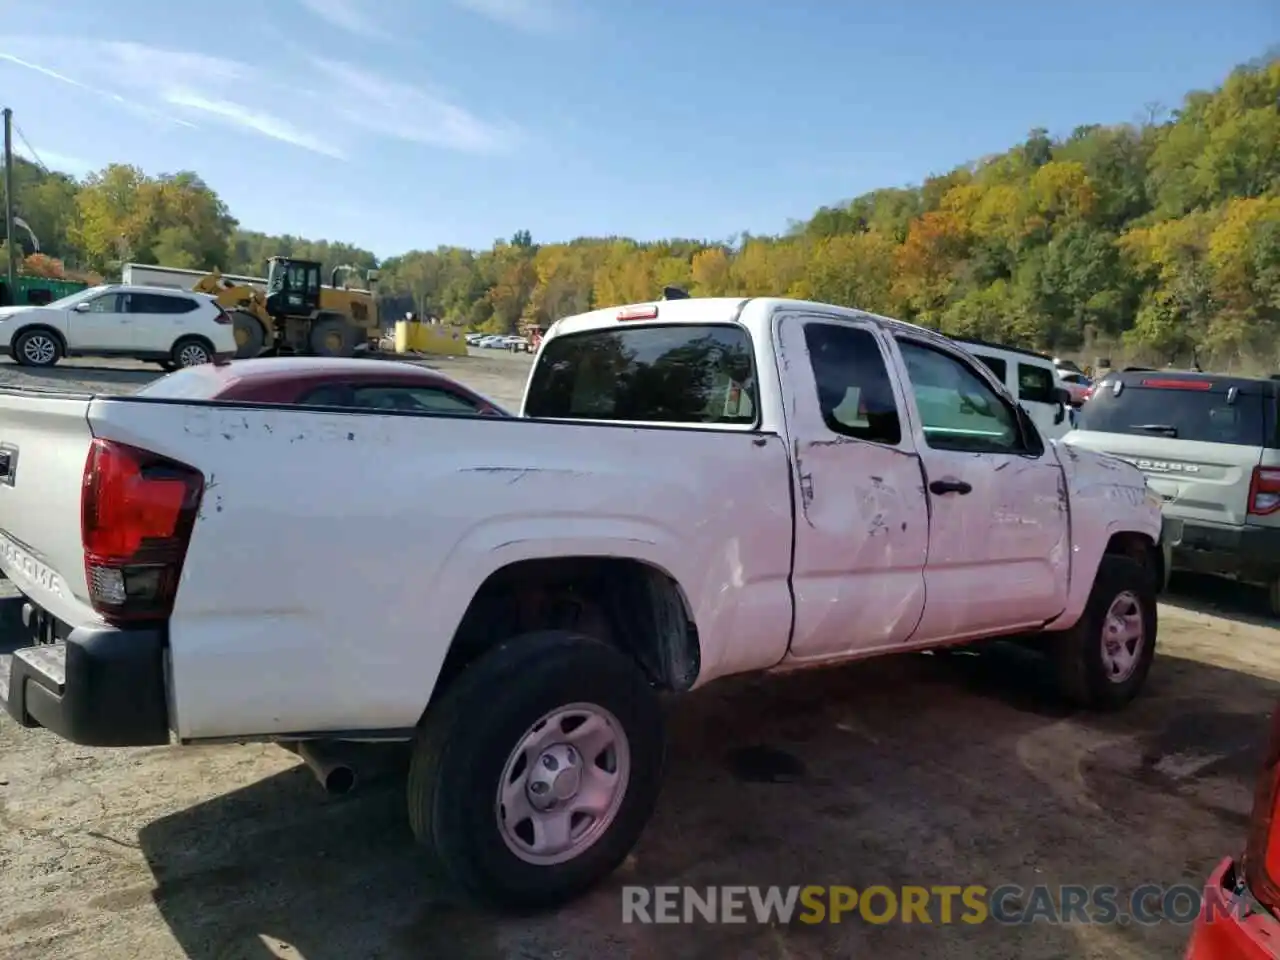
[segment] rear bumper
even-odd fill
[[[1235,892],[1235,865],[1231,859],[1225,859],[1212,873],[1206,885],[1200,914],[1194,926],[1184,960],[1280,960],[1280,922],[1268,913],[1252,908]]]
[[[1163,522],[1163,540],[1171,547],[1173,564],[1176,569],[1212,574],[1237,576],[1243,579],[1268,582],[1280,574],[1280,527],[1272,528],[1247,525],[1239,526],[1214,524],[1197,521],[1186,521],[1166,516]]]
[[[24,727],[43,727],[74,743],[90,746],[134,746],[165,745],[170,742],[166,677],[166,640],[164,627],[121,629],[105,627],[76,628],[56,643],[24,647],[0,657],[0,692],[6,712]]]

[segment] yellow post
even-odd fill
[[[410,320],[401,319],[396,322],[395,327],[394,347],[397,354],[405,354],[416,348],[412,342],[413,332]]]

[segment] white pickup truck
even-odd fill
[[[526,388],[523,420],[210,402],[199,398],[199,369],[175,373],[138,398],[0,391],[0,567],[27,599],[28,645],[0,661],[0,692],[13,719],[91,746],[270,740],[295,746],[398,739],[413,744],[407,798],[412,829],[463,889],[503,905],[551,905],[574,896],[613,870],[639,838],[658,796],[665,750],[660,700],[735,674],[815,666],[1001,636],[1044,644],[1064,696],[1081,707],[1118,708],[1142,687],[1155,652],[1157,591],[1163,580],[1160,501],[1134,466],[1087,450],[1047,444],[988,370],[953,342],[924,329],[855,310],[779,299],[686,299],[599,310],[556,322],[542,343]]]

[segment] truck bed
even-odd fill
[[[90,627],[99,620],[88,606],[79,523],[80,482],[88,447],[95,436],[139,447],[199,469],[206,486],[168,628],[180,737],[199,738],[237,714],[246,729],[265,734],[327,729],[413,728],[423,710],[454,632],[480,583],[506,564],[543,556],[625,556],[647,563],[682,584],[702,635],[704,670],[710,675],[742,666],[768,666],[784,657],[790,632],[791,480],[788,456],[782,438],[747,431],[401,414],[348,413],[322,409],[8,392],[0,397],[0,441],[20,447],[17,483],[0,489],[0,565],[26,595],[72,627]]]

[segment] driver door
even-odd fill
[[[68,329],[68,346],[70,351],[106,355],[129,352],[134,348],[133,319],[127,312],[129,294],[112,290],[79,305],[80,309],[69,310]]]
[[[900,334],[894,340],[908,374],[917,414],[912,428],[923,467],[930,520],[928,553],[925,566],[926,608],[913,641],[938,642],[1013,632],[1041,625],[1065,610],[1069,580],[1069,538],[1063,472],[1054,452],[1037,434],[1027,435],[1017,418],[1012,400],[963,355],[933,341]]]

